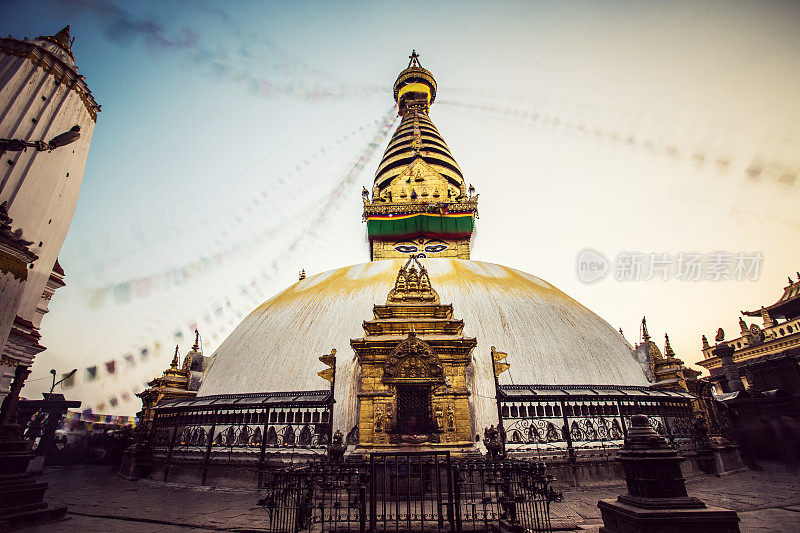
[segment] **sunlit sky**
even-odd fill
[[[42,325],[43,345],[23,394],[32,397],[49,387],[49,370],[79,369],[75,386],[63,392],[99,412],[131,415],[141,407],[132,394],[167,367],[176,342],[185,354],[194,324],[199,328],[210,354],[250,310],[295,281],[301,267],[311,274],[369,260],[361,214],[361,186],[369,187],[388,138],[380,133],[383,120],[393,120],[391,85],[414,47],[440,86],[431,115],[466,177],[480,192],[480,216],[472,257],[537,274],[590,308],[636,343],[642,315],[660,345],[666,330],[679,357],[690,363],[701,359],[700,336],[724,327],[729,337],[738,335],[738,311],[772,304],[800,265],[796,250],[800,229],[800,2],[220,2],[4,1],[0,33],[20,38],[53,33],[70,23],[78,66],[102,108],[93,137],[76,214],[60,257],[68,285],[57,292]],[[744,281],[614,280],[613,259],[621,253],[717,252],[763,254],[758,279]],[[613,263],[607,278],[592,285],[579,281],[575,258],[585,248],[597,249]],[[89,381],[85,368],[97,365],[99,377]],[[117,360],[113,375],[105,366]]]

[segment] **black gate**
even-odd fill
[[[406,531],[456,531],[456,524],[454,508],[453,473],[449,452],[433,453],[423,452],[371,454],[370,459],[369,522],[371,531],[382,531],[402,529]]]
[[[551,502],[560,499],[561,495],[550,488],[553,478],[546,475],[542,464],[524,461],[453,461],[448,452],[373,453],[367,461],[350,461],[343,463],[320,463],[276,471],[266,483],[267,497],[262,500],[268,512],[267,530],[275,532],[414,531],[551,531],[549,510]]]

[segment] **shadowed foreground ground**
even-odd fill
[[[128,481],[119,477],[105,465],[49,468],[39,479],[50,484],[46,499],[52,505],[65,505],[69,508],[66,520],[21,530],[25,532],[64,532],[85,531],[110,532],[259,531],[264,529],[266,510],[255,505],[259,496],[257,492],[190,488],[172,484],[167,485],[146,481]],[[747,471],[729,476],[692,478],[687,483],[688,492],[709,504],[734,509],[740,514],[742,532],[787,532],[800,531],[800,476],[775,465],[765,465],[762,471]],[[596,532],[601,522],[596,504],[599,499],[616,497],[623,489],[623,484],[579,488],[564,487],[564,502],[553,505],[552,514],[555,523],[565,529],[583,529]]]

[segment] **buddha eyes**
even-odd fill
[[[415,246],[411,245],[400,245],[395,247],[395,250],[401,253],[410,253],[415,252],[419,249]]]
[[[448,246],[445,244],[438,244],[434,245],[429,245],[425,246],[424,250],[427,252],[432,253],[437,253],[447,249]]]
[[[429,240],[424,246],[421,242],[419,245],[409,242],[401,244],[396,242],[394,248],[397,252],[405,254],[420,252],[422,251],[430,253],[439,253],[449,248],[448,244],[439,240]],[[424,253],[419,255],[424,257]]]

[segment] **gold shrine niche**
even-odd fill
[[[463,336],[463,321],[454,319],[452,305],[442,305],[436,292],[431,286],[428,272],[413,255],[399,271],[394,288],[389,292],[386,304],[373,306],[374,319],[364,322],[365,337],[350,340],[361,367],[359,398],[359,450],[364,451],[413,446],[468,451],[474,446],[466,372],[477,340]]]

